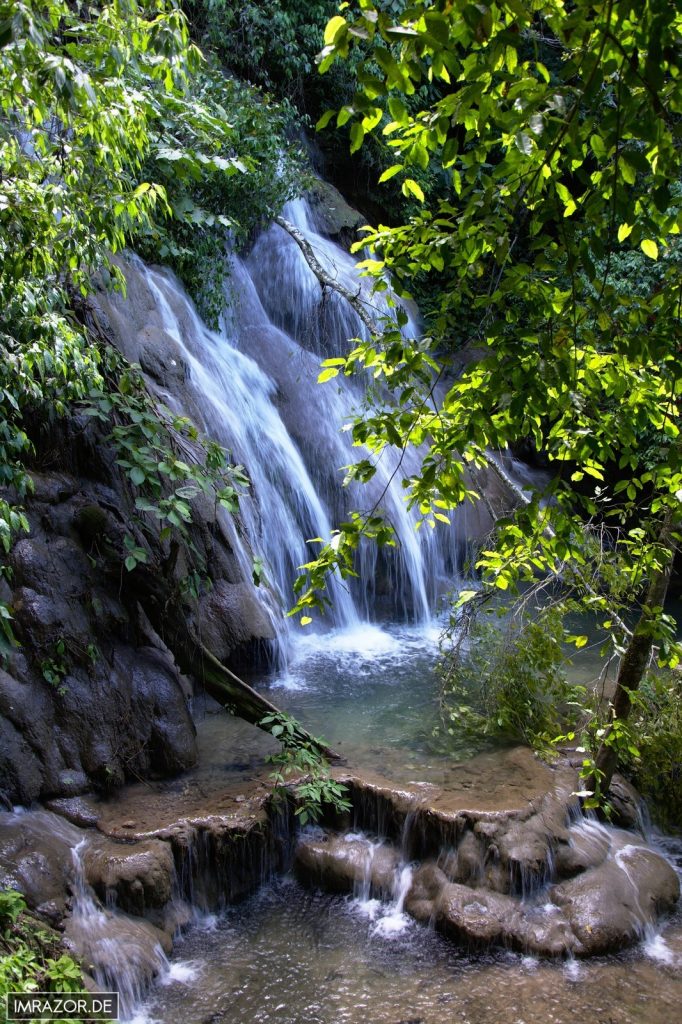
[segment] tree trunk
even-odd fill
[[[182,672],[201,681],[207,693],[225,708],[250,723],[269,732],[272,725],[260,725],[265,716],[282,713],[278,708],[241,679],[211,653],[205,646],[190,635],[183,615],[173,600],[159,601],[165,580],[140,571],[146,567],[139,566],[131,575],[131,589],[153,627],[171,651]],[[298,744],[304,743],[310,745],[322,756],[338,761],[340,756],[310,735],[300,724],[296,723],[292,739]],[[141,579],[147,577],[144,584]]]
[[[662,551],[659,569],[652,572],[641,613],[620,663],[612,704],[614,720],[624,722],[628,719],[632,705],[631,694],[638,689],[649,663],[653,646],[658,609],[662,608],[666,597],[676,546],[673,536],[675,529],[675,518],[671,510],[663,521],[657,542]],[[603,794],[608,791],[618,760],[617,745],[608,743],[613,731],[609,726],[604,736],[595,760],[595,770],[593,775],[586,783],[586,788]]]

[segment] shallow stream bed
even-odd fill
[[[310,891],[288,877],[269,881],[256,895],[216,916],[201,917],[176,943],[171,969],[153,991],[135,1021],[175,1024],[441,1024],[445,1021],[494,1024],[671,1024],[682,1018],[682,913],[627,953],[585,961],[546,962],[505,951],[472,954],[428,928],[399,913],[388,921],[386,904]],[[435,752],[432,745],[434,676],[437,631],[364,629],[305,640],[282,677],[268,683],[273,699],[330,741],[358,769],[379,771],[397,783],[421,781],[447,786],[454,759]],[[206,712],[199,725],[204,758],[194,780],[209,789],[262,771],[262,759],[270,748],[267,737],[258,737],[224,715]],[[663,841],[666,855],[682,870],[682,841],[668,838]],[[461,763],[473,753],[464,743],[455,756]],[[492,750],[482,763],[489,768],[496,755]]]
[[[193,1024],[442,1024],[446,1021],[483,1024],[676,1024],[682,1005],[682,920],[670,922],[664,936],[625,954],[583,962],[550,963],[508,952],[469,955],[445,938],[405,917],[404,926],[385,934],[368,915],[366,906],[353,899],[310,892],[288,878],[272,883],[244,903],[217,918],[207,918],[177,943],[174,968],[138,1017],[138,1021]]]

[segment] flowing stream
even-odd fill
[[[678,1020],[682,996],[682,924],[678,919],[669,926],[663,938],[625,954],[584,962],[548,963],[507,951],[470,956],[436,933],[406,919],[403,928],[380,928],[350,899],[308,891],[286,877],[266,887],[242,905],[194,929],[177,943],[175,956],[186,977],[159,988],[137,1017],[139,1024],[182,1022],[188,1024],[359,1024],[442,1024],[445,1020],[473,1024],[640,1024],[671,1024]]]
[[[449,526],[415,531],[416,516],[405,505],[402,479],[418,469],[418,453],[382,452],[372,484],[364,490],[340,487],[340,468],[364,456],[340,427],[362,406],[362,390],[341,376],[324,388],[314,386],[321,358],[346,352],[349,338],[366,336],[363,322],[335,292],[324,295],[291,236],[274,224],[259,237],[246,261],[231,256],[226,284],[228,307],[220,332],[208,331],[172,274],[139,266],[167,333],[173,338],[189,370],[190,413],[247,468],[253,487],[241,504],[246,537],[226,522],[247,578],[254,554],[263,557],[268,583],[257,595],[278,634],[271,672],[263,683],[276,701],[326,738],[357,770],[378,771],[395,782],[447,785],[454,752],[439,753],[433,742],[436,685],[433,672],[439,626],[432,618],[440,596],[454,586],[470,541],[488,528],[484,516],[462,508]],[[367,845],[367,875],[351,897],[309,892],[288,876],[268,881],[243,904],[199,917],[177,943],[173,960],[135,1020],[165,1024],[303,1024],[440,1024],[444,1019],[479,1024],[543,1024],[582,1021],[671,1024],[682,1006],[682,925],[678,916],[664,931],[643,932],[643,945],[627,954],[585,962],[547,963],[507,952],[470,956],[402,911],[413,869],[405,853],[389,900],[371,899],[369,879],[372,859],[382,847],[381,836],[360,837]],[[279,609],[287,602],[298,567],[316,550],[311,538],[326,537],[349,509],[379,503],[395,527],[397,546],[386,554],[364,545],[359,553],[358,578],[350,585],[332,579],[327,631],[301,635],[285,625]],[[188,782],[206,793],[257,778],[272,741],[197,703],[202,760]],[[284,214],[305,236],[327,271],[358,293],[377,318],[391,314],[385,292],[376,296],[357,275],[353,258],[318,231],[309,204],[299,199]],[[682,846],[668,839],[667,856],[682,864]],[[407,309],[406,336],[418,331],[416,312]],[[464,761],[476,752],[464,741],[455,755]],[[176,395],[164,398],[181,411]]]
[[[171,965],[133,1019],[136,1024],[329,1024],[441,1024],[445,1019],[470,1024],[567,1024],[597,1021],[606,1024],[670,1024],[678,1019],[682,996],[682,912],[655,928],[642,924],[642,943],[626,953],[582,961],[549,962],[507,951],[469,952],[403,913],[403,902],[413,871],[407,855],[394,876],[392,896],[381,900],[371,897],[369,878],[372,860],[382,852],[381,836],[349,832],[346,839],[366,842],[367,866],[365,877],[348,896],[331,895],[303,887],[292,876],[265,879],[257,894],[219,913],[199,913],[190,929],[176,941]],[[336,631],[298,647],[287,671],[269,683],[281,705],[304,715],[362,768],[379,770],[397,783],[421,780],[447,785],[452,759],[433,750],[428,717],[435,685],[432,670],[436,630],[399,626],[383,629],[374,626]],[[261,767],[269,742],[222,713],[196,707],[203,758],[192,783],[210,793],[239,778],[246,789]],[[682,840],[654,836],[654,842],[682,874]],[[605,827],[588,819],[573,826],[592,842],[603,843]],[[488,752],[490,770],[495,772],[496,750]],[[467,759],[473,751],[462,748],[461,757]]]
[[[402,480],[418,470],[420,454],[385,450],[376,459],[377,473],[367,488],[341,487],[342,467],[367,456],[341,428],[363,404],[362,387],[341,376],[323,388],[315,385],[321,359],[347,351],[348,339],[365,335],[361,320],[336,293],[324,294],[289,233],[274,224],[258,238],[248,258],[228,257],[227,308],[220,331],[209,331],[173,275],[132,258],[130,268],[184,368],[180,390],[155,389],[173,410],[190,416],[245,466],[252,483],[238,519],[225,515],[221,522],[249,587],[254,556],[263,559],[266,583],[252,591],[274,634],[269,675],[253,682],[343,754],[355,770],[376,771],[397,784],[449,787],[455,757],[461,765],[485,747],[440,751],[434,743],[438,603],[462,572],[469,542],[486,534],[489,515],[464,506],[447,525],[415,530],[417,515],[405,503]],[[643,943],[631,953],[584,963],[547,963],[505,952],[472,956],[403,912],[413,873],[406,844],[387,900],[370,898],[371,859],[382,850],[382,835],[360,836],[367,849],[367,876],[350,897],[340,897],[303,889],[291,877],[265,878],[260,890],[240,905],[207,914],[197,893],[192,925],[178,937],[171,963],[157,944],[138,971],[134,931],[113,908],[102,909],[83,880],[80,845],[73,844],[74,904],[70,927],[88,947],[111,943],[111,971],[95,980],[121,988],[128,1020],[181,1024],[435,1024],[447,1020],[484,1024],[572,1024],[576,1021],[671,1024],[682,1006],[682,924],[678,915],[664,930],[643,934]],[[298,568],[350,509],[381,507],[395,528],[396,546],[380,553],[371,545],[360,547],[355,581],[330,580],[331,609],[318,632],[304,633],[283,616]],[[206,801],[227,786],[256,784],[275,741],[197,699],[195,706],[201,753],[199,766],[182,779],[138,787],[138,809],[172,804],[175,797],[196,789]],[[326,270],[355,291],[378,318],[391,314],[389,289],[375,296],[354,269],[354,259],[318,231],[310,205],[299,199],[284,214],[305,236]],[[682,845],[668,839],[667,857],[682,864]],[[418,331],[416,311],[407,309],[406,337]],[[144,1004],[141,993],[154,974],[158,981]],[[491,482],[489,502],[504,503]],[[486,771],[499,771],[492,749]]]

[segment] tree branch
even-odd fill
[[[375,323],[360,297],[360,289],[354,294],[340,282],[329,274],[318,260],[311,245],[300,230],[288,220],[281,216],[274,217],[274,221],[290,235],[300,249],[312,273],[316,276],[322,287],[329,287],[346,299],[371,334],[377,333]]]

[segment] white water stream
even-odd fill
[[[418,470],[419,454],[386,449],[374,460],[377,473],[369,485],[342,487],[343,468],[369,454],[353,445],[350,432],[345,428],[364,398],[359,385],[340,376],[325,386],[316,384],[322,356],[347,352],[349,338],[361,333],[362,322],[337,293],[325,296],[294,241],[284,230],[274,225],[259,237],[248,260],[229,257],[225,287],[229,304],[219,333],[207,329],[174,275],[133,260],[130,272],[140,275],[164,332],[172,339],[189,373],[181,393],[162,392],[162,397],[176,412],[191,415],[208,435],[232,452],[234,460],[244,465],[252,485],[241,503],[242,529],[226,516],[222,524],[239,559],[244,579],[250,581],[253,556],[262,557],[269,586],[259,588],[256,595],[277,633],[281,653],[289,628],[283,612],[292,602],[292,585],[300,567],[318,551],[317,537],[326,540],[351,509],[380,508],[394,527],[396,546],[379,552],[374,544],[362,544],[357,559],[357,580],[330,580],[327,625],[350,627],[382,617],[427,623],[440,596],[453,587],[463,559],[469,534],[480,534],[484,520],[470,508],[457,511],[451,524],[416,530],[418,513],[407,508],[402,480]],[[327,269],[361,294],[378,317],[391,314],[385,293],[373,296],[367,281],[358,277],[353,257],[315,231],[308,203],[297,199],[284,213],[302,231]],[[419,330],[412,315],[402,330],[410,337]]]

